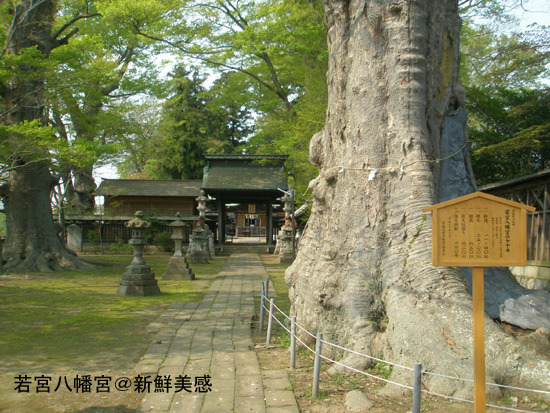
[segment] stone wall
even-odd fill
[[[518,281],[524,288],[531,289],[545,290],[550,292],[550,267],[532,266],[527,266],[525,267],[511,267],[512,273]]]

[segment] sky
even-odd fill
[[[524,28],[533,23],[538,23],[542,25],[546,25],[550,26],[550,0],[531,0],[526,3],[525,8],[528,11],[522,10],[517,11],[518,16],[522,19],[521,27]]]
[[[515,14],[521,19],[520,27],[524,30],[532,23],[537,23],[542,25],[546,25],[550,27],[550,0],[523,0],[525,5],[523,10],[519,8],[517,9]],[[96,169],[95,168],[93,176],[98,186],[102,179],[114,179],[119,177],[116,171],[116,167],[112,165],[106,165]]]

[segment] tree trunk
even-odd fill
[[[51,175],[48,164],[44,161],[37,161],[46,157],[42,154],[26,154],[19,159],[17,167],[9,172],[7,183],[2,186],[1,190],[5,205],[7,234],[3,257],[6,264],[4,269],[19,271],[45,271],[80,268],[89,265],[80,260],[66,249],[57,234],[52,215],[50,193],[56,181]],[[14,23],[8,30],[8,38],[12,39],[6,46],[7,54],[18,55],[25,49],[36,47],[44,59],[48,58],[51,51],[56,45],[51,33],[53,21],[57,10],[54,2],[45,0],[40,2],[24,0],[13,7]],[[34,66],[29,62],[15,68],[13,76],[1,90],[7,124],[14,125],[39,119],[43,126],[47,124],[44,115],[44,80],[40,73],[44,68]],[[9,143],[14,147],[19,147],[18,136],[10,136]]]
[[[7,183],[8,195],[4,198],[6,215],[7,232],[6,243],[3,256],[6,270],[15,271],[47,271],[90,267],[67,250],[58,234],[61,229],[57,227],[53,220],[50,202],[50,193],[57,181],[51,174],[47,165],[40,163],[29,163],[11,172]]]
[[[424,207],[438,203],[444,188],[454,182],[454,195],[459,196],[472,187],[462,150],[440,163],[448,149],[441,141],[444,134],[461,149],[465,139],[464,91],[458,79],[459,41],[460,22],[456,0],[360,0],[356,1],[326,0],[325,5],[330,59],[328,75],[329,97],[326,127],[310,141],[310,160],[320,168],[320,174],[310,185],[314,198],[313,210],[296,261],[286,272],[293,315],[313,333],[323,332],[326,340],[406,366],[420,362],[427,371],[472,379],[472,301],[463,274],[457,268],[436,268],[431,265],[431,221],[421,213]],[[549,363],[508,335],[491,318],[486,317],[487,380],[502,383],[517,383],[526,387],[548,389],[550,385]],[[429,390],[471,398],[472,384],[426,375],[423,380]],[[396,367],[392,379],[411,384],[412,374]],[[360,368],[366,367],[367,359],[346,355],[344,362]],[[446,161],[459,159],[460,167],[444,173],[457,165]],[[387,392],[402,389],[388,384]]]

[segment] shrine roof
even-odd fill
[[[101,183],[97,190],[95,191],[95,195],[110,196],[155,196],[178,197],[199,197],[202,180],[145,180],[123,179],[104,179]]]
[[[287,176],[283,164],[288,156],[274,155],[208,155],[206,158],[209,164],[204,168],[202,188],[206,191],[257,191],[261,192],[270,191],[277,191],[279,187],[280,189],[288,189]]]

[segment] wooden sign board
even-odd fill
[[[432,211],[432,261],[434,266],[480,267],[494,266],[527,266],[527,236],[526,211],[535,211],[535,208],[480,192],[464,196],[425,208],[424,212]]]

